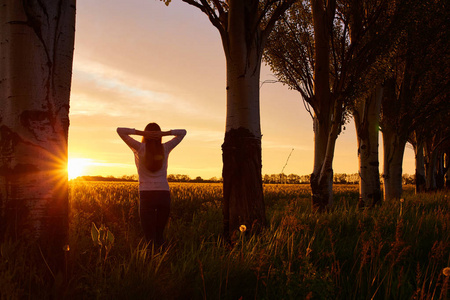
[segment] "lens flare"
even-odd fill
[[[90,163],[92,159],[80,158],[69,158],[68,161],[68,168],[67,166],[69,180],[77,178],[77,177],[85,175],[84,173],[86,168]]]

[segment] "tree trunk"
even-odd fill
[[[420,193],[425,191],[426,189],[425,169],[424,154],[424,150],[423,141],[418,140],[416,145],[414,146],[415,156],[415,182],[416,180],[415,187],[415,194]]]
[[[224,220],[224,231],[226,236],[238,229],[241,225],[245,225],[248,230],[257,231],[266,224],[266,219],[262,183],[261,138],[259,100],[259,89],[260,69],[263,45],[263,41],[259,36],[259,31],[252,27],[253,21],[258,15],[257,5],[250,12],[245,1],[237,0],[230,2],[228,20],[228,39],[224,48],[226,57],[227,75],[227,103],[226,130],[223,148],[223,174],[224,196],[223,208]]]
[[[383,173],[384,200],[387,201],[394,199],[400,199],[402,194],[402,167],[404,151],[406,144],[406,139],[400,136],[393,130],[389,128],[383,128],[382,137],[383,135],[384,161],[384,175]]]
[[[444,153],[440,152],[438,156],[437,163],[436,182],[436,186],[437,190],[440,190],[444,188],[445,184],[445,172],[444,161]]]
[[[434,141],[435,137],[428,139],[425,142],[425,165],[426,187],[426,191],[434,191],[437,189],[436,176],[437,171],[436,167],[437,165],[438,153],[434,147]]]
[[[333,184],[333,171],[332,167],[335,145],[337,137],[340,131],[342,112],[342,107],[332,94],[330,90],[330,60],[329,56],[330,50],[330,27],[334,18],[335,1],[329,1],[325,8],[322,0],[311,1],[314,29],[314,38],[315,42],[314,53],[315,62],[314,75],[314,90],[315,104],[313,107],[315,112],[314,119],[314,169],[311,175],[312,203],[313,210],[323,211],[331,207],[333,198],[332,188]]]
[[[328,125],[329,124],[328,120],[319,121],[318,117],[314,116],[314,167],[310,182],[311,186],[312,199],[312,208],[317,211],[322,212],[330,208],[333,203],[333,171],[332,166],[335,144],[337,136],[337,132],[333,132],[333,128]]]
[[[379,129],[379,117],[383,88],[378,86],[373,93],[367,98],[357,104],[354,114],[354,118],[357,136],[359,171],[360,180],[359,181],[359,191],[360,195],[359,202],[359,207],[364,207],[373,206],[381,202],[381,193],[379,171],[378,145]]]
[[[450,163],[450,150],[448,147],[445,152],[445,186],[447,189],[450,188],[450,167],[449,169]]]
[[[45,1],[28,1],[0,0],[0,96],[1,100],[0,113],[0,200],[1,216],[0,227],[1,238],[18,238],[26,236],[38,241],[56,256],[56,261],[63,256],[63,246],[68,244],[68,194],[67,171],[67,145],[69,121],[68,117],[73,55],[75,22],[75,0]]]

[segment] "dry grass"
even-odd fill
[[[8,242],[1,244],[0,278],[1,299],[34,298],[47,298],[57,295],[72,299],[447,299],[449,278],[443,270],[450,266],[449,201],[447,193],[413,195],[410,188],[406,189],[404,201],[390,202],[370,210],[359,211],[356,206],[358,196],[356,185],[335,185],[335,210],[322,214],[311,213],[309,185],[264,185],[269,225],[259,236],[250,236],[238,231],[232,246],[222,240],[221,184],[172,184],[172,211],[166,234],[169,244],[161,251],[143,243],[137,212],[138,202],[137,183],[72,183],[70,194],[71,217],[71,235],[69,263],[66,280],[44,281],[48,272],[31,245]],[[115,235],[113,243],[95,244],[91,238],[92,223]],[[105,257],[107,244],[109,248]]]

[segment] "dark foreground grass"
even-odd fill
[[[3,242],[0,248],[0,299],[272,299],[449,299],[449,287],[450,257],[450,214],[448,193],[414,195],[408,188],[402,201],[387,202],[371,210],[356,210],[357,188],[353,186],[335,186],[335,210],[322,214],[311,213],[309,199],[309,187],[302,185],[265,185],[265,196],[269,225],[258,237],[236,231],[232,247],[221,238],[221,185],[179,184],[172,186],[172,213],[166,233],[168,243],[164,249],[155,249],[143,242],[137,213],[138,201],[137,185],[126,183],[73,183],[71,187],[71,216],[70,249],[67,253],[68,263],[59,273],[47,266],[47,260],[35,246],[20,242]],[[93,222],[99,230],[101,245],[94,243],[91,233]]]

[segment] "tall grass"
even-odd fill
[[[131,183],[72,183],[70,194],[71,215],[70,250],[68,254],[68,266],[65,277],[51,276],[43,257],[34,245],[16,242],[1,243],[0,280],[1,299],[36,298],[89,299],[448,299],[449,279],[442,270],[450,265],[449,198],[447,193],[413,195],[412,189],[407,189],[402,201],[387,202],[373,209],[361,210],[357,208],[357,186],[335,186],[335,209],[319,215],[311,212],[309,187],[302,185],[266,185],[264,189],[269,225],[256,237],[240,231],[235,232],[232,245],[222,240],[221,185],[211,184],[172,184],[172,204],[171,217],[166,231],[167,245],[161,249],[156,249],[143,241],[137,212],[138,204],[137,184]],[[94,243],[91,235],[92,223],[111,232],[115,237],[107,256],[100,245]]]

